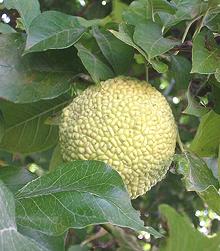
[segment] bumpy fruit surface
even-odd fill
[[[107,80],[98,85],[92,86],[85,90],[82,94],[75,98],[71,104],[64,109],[61,117],[60,130],[60,138],[61,152],[64,160],[69,161],[77,159],[94,160],[98,160],[106,162],[119,172],[130,194],[131,199],[143,194],[164,177],[170,165],[175,150],[176,140],[176,126],[172,112],[165,98],[153,87],[147,82],[125,77],[118,77],[116,78]]]

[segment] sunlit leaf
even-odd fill
[[[138,212],[132,208],[129,196],[125,188],[122,180],[119,174],[108,166],[101,162],[95,161],[75,161],[62,165],[52,172],[41,177],[30,183],[20,190],[16,195],[16,206],[17,220],[20,225],[33,228],[48,234],[53,234],[57,235],[62,233],[71,227],[76,228],[82,228],[91,224],[98,224],[109,223],[138,230],[143,230],[160,237],[158,232],[149,227],[144,227],[143,222],[140,220]]]

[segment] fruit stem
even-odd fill
[[[178,130],[177,137],[177,141],[180,149],[183,154],[185,151],[184,146],[181,140],[179,133],[179,132]]]
[[[148,63],[149,62],[145,61],[145,78],[148,83],[149,77],[149,70]]]

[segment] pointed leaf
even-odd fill
[[[29,28],[26,46],[25,53],[28,53],[38,51],[44,51],[50,49],[60,49],[69,47],[78,41],[85,31],[86,29],[81,25],[80,20],[76,17],[64,14],[60,12],[54,11],[46,11],[33,20]]]
[[[74,46],[76,47],[78,51],[78,55],[80,58],[86,69],[89,73],[94,81],[94,82],[98,83],[102,80],[110,79],[108,78],[114,77],[114,74],[110,67],[100,58],[100,55],[99,55],[94,52],[89,48],[86,48],[83,44],[79,43],[78,43]]]
[[[97,27],[93,27],[93,35],[95,38],[100,49],[105,57],[112,66],[116,74],[126,74],[129,67],[133,58],[134,51],[131,47],[122,42],[113,35],[108,31],[105,31],[103,28],[102,30]]]
[[[134,36],[134,42],[142,48],[147,54],[150,59],[160,55],[163,54],[171,49],[180,43],[177,42],[163,37],[161,29],[159,25],[151,21],[147,21],[149,22],[139,24],[135,27]]]
[[[147,61],[147,56],[145,52],[139,47],[135,44],[133,40],[134,28],[133,26],[122,23],[119,26],[119,31],[110,30],[111,33],[117,38],[123,42],[131,46],[135,49],[139,51],[145,58]]]
[[[193,41],[192,62],[192,73],[209,74],[215,73],[220,67],[220,50],[217,46],[216,41],[215,43],[214,37],[212,33],[206,29],[203,29],[195,38]]]
[[[48,234],[53,234],[57,235],[62,233],[71,227],[76,228],[82,228],[91,224],[98,224],[109,223],[138,230],[143,230],[148,231],[152,234],[161,235],[151,228],[143,226],[143,222],[140,220],[139,215],[131,206],[130,199],[119,174],[104,163],[97,161],[75,161],[61,165],[55,170],[33,181],[20,190],[16,195],[17,211],[17,222],[21,225],[36,229]]]

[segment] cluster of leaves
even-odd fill
[[[104,8],[99,1],[85,1],[82,8],[78,2],[73,4],[67,0],[65,6],[54,1],[51,7],[49,1],[41,1],[42,13],[38,0],[4,0],[0,7],[6,11],[16,10],[17,19],[10,25],[0,22],[0,150],[0,215],[0,242],[3,250],[89,250],[87,235],[92,235],[91,242],[102,250],[101,244],[94,241],[98,237],[107,245],[102,248],[108,250],[148,250],[152,247],[162,251],[183,250],[218,250],[220,241],[220,233],[211,239],[204,236],[192,227],[187,216],[182,216],[169,206],[160,204],[168,203],[180,211],[185,211],[196,226],[198,222],[194,214],[196,209],[204,207],[204,203],[220,216],[219,174],[220,150],[220,49],[219,45],[220,31],[220,0],[175,0],[171,1],[161,0],[112,1]],[[161,89],[170,102],[175,96],[181,103],[172,106],[179,127],[181,140],[189,147],[189,151],[180,144],[182,152],[175,157],[176,168],[171,168],[175,174],[169,174],[167,179],[159,184],[144,196],[132,202],[133,206],[141,212],[142,220],[158,229],[160,233],[150,227],[145,227],[138,212],[132,207],[128,194],[118,173],[101,162],[91,161],[75,161],[71,163],[60,164],[58,140],[58,129],[56,119],[62,109],[81,91],[89,85],[119,75],[127,75],[149,80],[155,86]],[[158,237],[168,229],[169,236],[165,241],[151,240],[151,246],[144,246],[144,241],[137,241],[136,233],[108,225],[108,223],[132,229],[137,232],[144,231]],[[107,232],[100,231],[88,225],[103,224]],[[179,173],[183,176],[183,183],[179,183]],[[158,218],[158,214],[166,219],[168,226],[163,219]],[[69,229],[75,228],[72,235]],[[206,163],[201,157],[206,157]],[[28,170],[35,170],[34,174]]]

